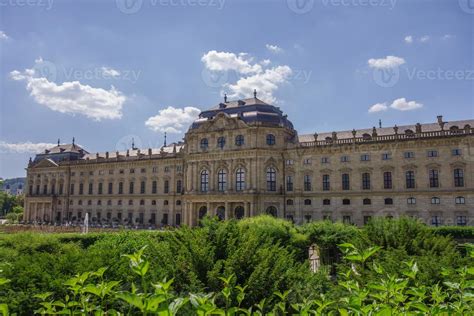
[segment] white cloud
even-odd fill
[[[251,64],[252,59],[248,57],[248,55],[244,53],[237,55],[233,53],[225,52],[219,52],[212,50],[205,54],[201,59],[201,60],[210,71],[225,71],[232,70],[238,73],[247,74],[258,73],[262,71],[262,67],[258,64]]]
[[[270,52],[278,54],[279,53],[283,52],[283,49],[281,48],[276,45],[266,44],[266,47]]]
[[[29,141],[28,142],[18,143],[8,143],[4,141],[0,141],[0,153],[4,154],[5,153],[39,153],[47,149],[57,146],[57,144],[49,143],[33,143]]]
[[[402,58],[394,56],[386,56],[385,58],[377,59],[369,59],[368,62],[369,67],[379,69],[388,69],[397,67],[405,63],[405,60]]]
[[[101,68],[103,75],[112,77],[116,77],[120,75],[120,73],[119,71],[112,68],[107,67],[103,67]]]
[[[423,105],[423,104],[415,102],[416,101],[408,101],[404,98],[401,98],[394,100],[390,106],[391,108],[402,111],[408,111],[418,109],[424,106]]]
[[[386,103],[378,103],[371,106],[368,111],[370,113],[374,113],[378,112],[385,111],[388,109],[388,105],[387,107]]]
[[[261,61],[260,64],[264,66],[267,66],[271,64],[271,60],[267,59],[265,59]]]
[[[0,40],[5,40],[9,39],[9,35],[8,37],[7,35],[4,31],[0,31]]]
[[[443,40],[447,40],[452,38],[453,36],[450,34],[446,34],[442,36],[441,39]]]
[[[234,84],[226,84],[227,87],[231,92],[228,97],[246,97],[251,96],[255,88],[257,89],[259,98],[268,102],[275,102],[276,100],[273,94],[279,87],[279,86],[287,81],[292,72],[291,68],[285,65],[283,66],[278,66],[273,68],[267,69],[263,72],[245,78],[241,78]]]
[[[14,80],[27,82],[26,88],[35,101],[40,104],[45,106],[54,111],[71,114],[80,114],[97,121],[104,119],[118,119],[122,117],[122,107],[127,98],[112,86],[109,91],[101,88],[95,88],[88,85],[83,85],[79,81],[65,82],[58,84],[50,81],[44,77],[39,77],[39,74],[33,69],[27,69],[22,72],[15,70],[10,73],[10,77]],[[38,59],[36,63],[43,63],[42,59]]]
[[[177,108],[171,106],[159,111],[158,115],[151,117],[144,124],[154,131],[173,133],[181,133],[183,129],[188,127],[198,116],[201,111],[198,108],[192,107]]]
[[[420,42],[424,43],[429,41],[430,40],[430,36],[426,35],[422,36],[419,40],[420,40]]]
[[[404,40],[406,43],[411,44],[413,41],[413,37],[410,35],[409,35],[405,37]]]

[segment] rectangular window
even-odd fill
[[[364,154],[360,156],[360,160],[363,161],[370,161],[370,155],[368,154]]]
[[[322,157],[321,159],[321,163],[324,164],[330,163],[329,162],[329,158],[327,157]]]
[[[346,174],[342,174],[342,189],[345,190],[350,190],[350,179],[349,174],[345,173]]]
[[[404,152],[404,158],[407,159],[411,159],[415,157],[415,156],[414,152],[408,151],[410,152]]]
[[[384,189],[392,189],[392,172],[384,172],[383,176],[384,182]]]
[[[182,180],[177,180],[176,185],[176,191],[178,194],[182,193],[183,188],[182,187]]]
[[[146,169],[145,168],[141,168],[141,173],[146,173]]]
[[[434,150],[430,150],[427,152],[427,156],[430,157],[438,157],[438,151]]]
[[[452,156],[460,156],[462,153],[461,149],[452,149]]]
[[[83,195],[84,187],[83,183],[80,183],[79,186],[79,195]]]
[[[111,175],[115,174],[114,173],[114,171],[115,170],[112,169],[108,170],[108,174]]]
[[[294,163],[294,161],[290,159],[287,159],[286,161],[286,165],[293,165]]]
[[[169,180],[165,180],[164,183],[164,193],[169,193]]]
[[[109,183],[108,184],[108,194],[113,194],[113,183],[111,182]]]
[[[313,161],[309,158],[305,159],[303,161],[304,166],[305,165],[310,165],[312,162]]]
[[[351,218],[352,217],[348,215],[344,215],[343,218],[343,223],[348,224],[352,224]]]
[[[93,183],[89,183],[88,188],[88,193],[89,195],[93,194]]]
[[[134,192],[134,182],[130,182],[129,185],[129,194],[133,194]]]
[[[238,168],[236,172],[236,191],[241,191],[245,190],[245,172],[243,168]]]
[[[103,183],[99,183],[98,186],[98,193],[99,195],[103,194]]]
[[[434,169],[430,169],[429,172],[429,178],[430,188],[438,188],[439,186],[439,174],[438,170]]]
[[[322,180],[323,178],[323,191],[329,191],[330,189],[330,175],[326,174],[324,174]]]
[[[373,217],[369,216],[364,216],[363,219],[364,225],[367,225],[371,219]]]
[[[349,162],[350,160],[349,156],[342,156],[341,158],[341,162]]]
[[[118,193],[119,194],[123,194],[123,182],[119,182]]]
[[[70,195],[74,195],[74,183],[71,183],[70,188]]]
[[[432,216],[431,225],[434,226],[440,226],[442,224],[441,217],[439,216]]]
[[[140,186],[140,192],[141,194],[145,194],[146,190],[146,183],[145,181],[141,181]]]
[[[153,173],[157,173],[158,169],[157,167],[153,167],[152,170]]]
[[[54,183],[51,185],[51,194],[53,194],[54,196],[56,189],[56,187]]]
[[[134,174],[135,173],[135,169],[133,168],[132,167],[129,171],[130,174]]]
[[[466,226],[467,224],[467,217],[465,216],[457,216],[456,218],[456,222],[458,226]]]
[[[310,191],[312,190],[311,181],[311,176],[309,175],[305,175],[304,178],[304,191]]]
[[[370,174],[368,173],[363,173],[362,176],[362,189],[365,190],[370,190],[371,186],[370,179]]]
[[[383,153],[382,156],[382,160],[391,160],[391,153]]]
[[[293,177],[291,176],[287,176],[286,183],[288,193],[289,192],[293,191]]]
[[[157,181],[153,181],[152,184],[152,194],[156,194],[157,192]]]
[[[414,171],[406,171],[406,188],[409,189],[414,189],[415,187],[415,176]]]
[[[64,187],[63,183],[60,183],[59,188],[59,195],[63,195]]]
[[[164,225],[168,225],[168,214],[166,213],[163,214],[162,223]]]
[[[456,168],[458,169],[454,169],[454,186],[457,187],[464,187],[464,174],[463,169],[462,169]]]

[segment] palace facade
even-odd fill
[[[159,148],[136,149],[132,148],[124,152],[113,151],[98,153],[90,153],[76,144],[61,144],[37,155],[28,165],[25,189],[25,221],[62,224],[82,222],[87,212],[91,223],[148,227],[160,227],[164,225],[197,225],[204,215],[217,216],[221,219],[241,218],[262,214],[269,214],[299,223],[327,219],[362,225],[375,216],[395,217],[405,215],[420,218],[430,225],[473,225],[474,209],[474,120],[446,122],[439,115],[435,123],[363,129],[307,135],[298,135],[292,124],[279,108],[259,100],[255,93],[253,98],[224,102],[209,110],[203,111],[185,134],[184,141]]]

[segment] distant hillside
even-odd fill
[[[0,188],[0,191],[6,191],[10,193],[11,194],[16,194],[20,192],[23,192],[25,185],[26,179],[25,177],[21,177],[19,178],[5,179],[1,179],[2,182],[3,180],[3,184]]]

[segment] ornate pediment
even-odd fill
[[[54,167],[58,167],[59,165],[57,163],[50,159],[44,159],[40,161],[32,166],[31,168],[35,169],[36,168],[43,168]]]
[[[249,127],[246,123],[237,117],[231,117],[224,113],[220,112],[212,119],[201,124],[195,131],[198,132],[213,132],[225,130],[239,129]]]

